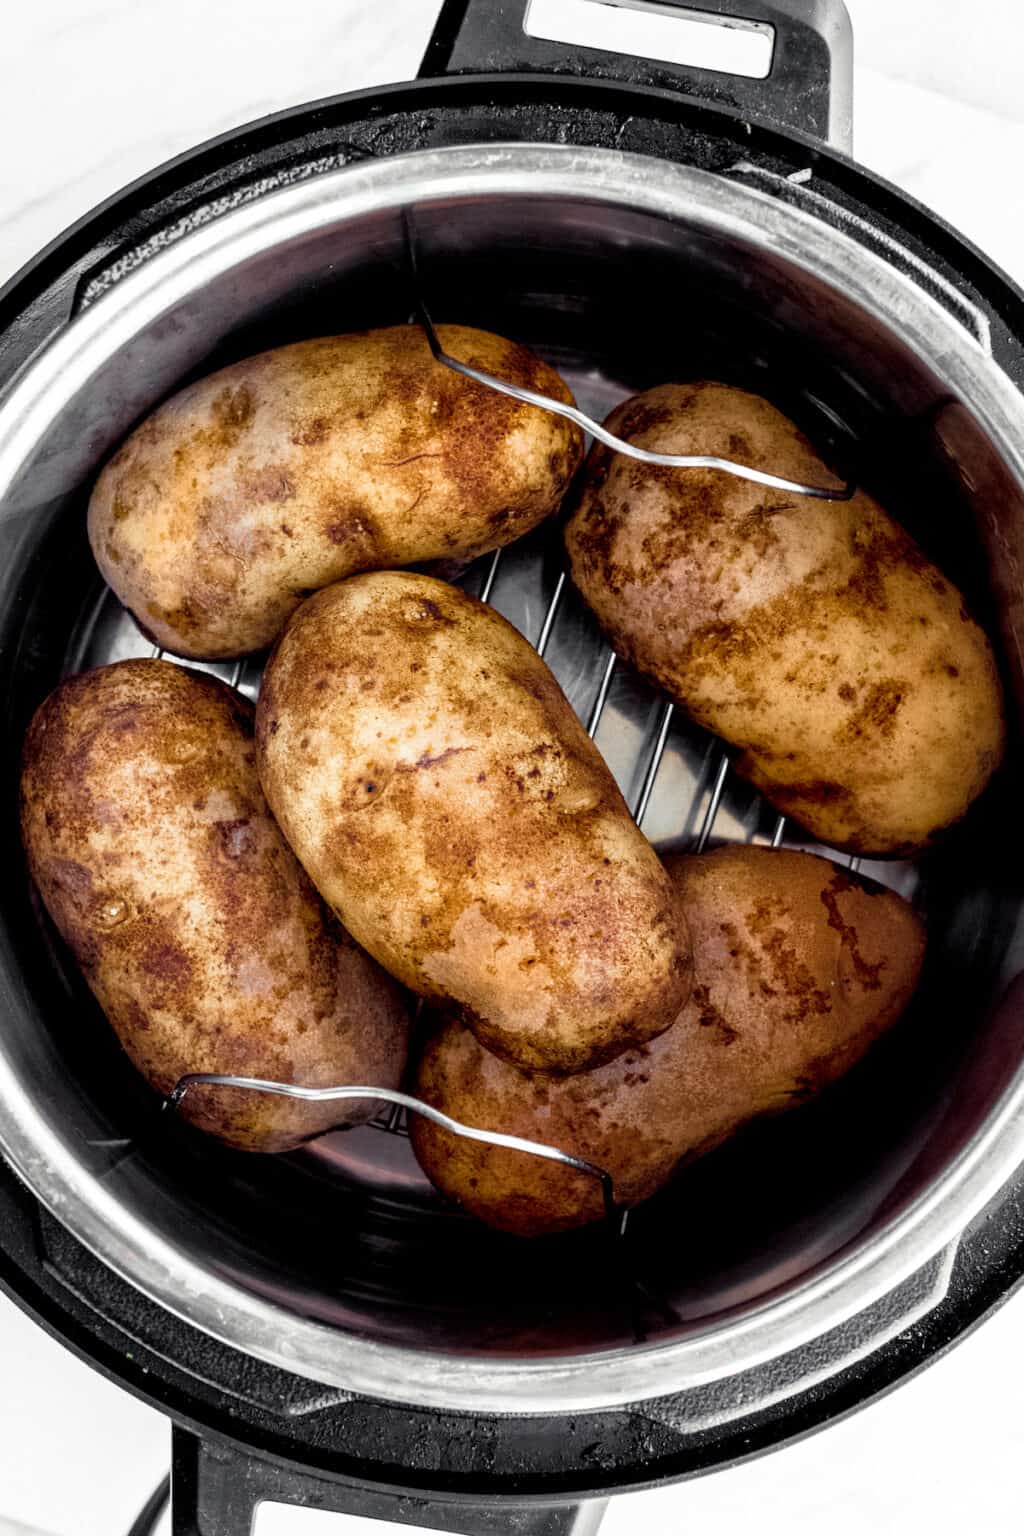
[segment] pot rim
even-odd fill
[[[840,1325],[906,1280],[955,1238],[1024,1161],[1024,1062],[985,1122],[934,1182],[868,1243],[828,1264],[784,1295],[759,1302],[729,1321],[697,1330],[683,1340],[535,1361],[486,1360],[378,1343],[300,1317],[218,1277],[119,1203],[39,1112],[4,1051],[0,1036],[0,1149],[37,1199],[102,1261],[169,1311],[222,1342],[297,1375],[367,1396],[422,1407],[478,1413],[565,1413],[616,1407],[730,1377],[781,1356]],[[88,307],[21,370],[0,401],[0,500],[48,422],[88,381],[96,367],[196,288],[258,253],[346,218],[440,199],[507,196],[608,202],[755,243],[853,300],[891,328],[967,402],[1024,491],[1024,401],[979,342],[928,293],[828,222],[716,174],[620,151],[551,145],[500,144],[419,151],[323,174],[232,210],[154,255]]]

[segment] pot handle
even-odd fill
[[[895,1342],[912,1336],[913,1329],[946,1300],[959,1245],[954,1242],[894,1289],[859,1314],[803,1346],[750,1369],[678,1395],[635,1403],[633,1411],[680,1434],[691,1435],[743,1420],[751,1414],[797,1398],[876,1357]]]
[[[592,9],[595,36],[598,22],[608,24],[608,11],[642,13],[645,28],[656,27],[663,36],[681,43],[683,24],[704,22],[734,29],[748,21],[758,31],[772,30],[773,42],[768,73],[760,78],[611,51],[611,47],[552,41],[542,34],[551,0],[445,0],[420,70],[420,78],[463,73],[569,73],[594,79],[667,89],[817,137],[848,154],[852,147],[852,31],[844,0],[657,0],[560,0],[564,14],[572,17],[572,29],[587,31]],[[625,15],[615,31],[629,26]],[[680,56],[675,46],[669,56]]]
[[[596,1536],[608,1501],[598,1500],[576,1505],[516,1505],[504,1500],[486,1504],[444,1502],[359,1487],[248,1454],[225,1443],[204,1439],[177,1425],[173,1429],[171,1496],[172,1536],[252,1536],[258,1507],[265,1502],[304,1507],[468,1536]]]

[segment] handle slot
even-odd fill
[[[766,79],[771,71],[776,31],[770,24],[740,17],[734,18],[663,4],[655,0],[529,0],[523,26],[527,37],[574,46],[578,46],[755,79]]]

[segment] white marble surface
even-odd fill
[[[436,0],[38,0],[4,7],[0,101],[0,281],[80,214],[152,165],[234,124],[305,99],[412,75],[438,9]],[[915,1536],[957,1536],[965,1528],[1005,1534],[1021,1528],[1017,1472],[1024,1405],[1024,1299],[1016,1299],[956,1351],[900,1391],[825,1433],[758,1462],[683,1486],[615,1501],[605,1525],[607,1536],[665,1536],[690,1529],[763,1536]],[[1024,283],[1024,211],[1019,168],[1024,160],[1024,8],[1012,0],[848,0],[858,38],[856,118],[857,156],[945,214]],[[26,1524],[57,1536],[112,1536],[124,1531],[166,1464],[169,1434],[162,1418],[96,1376],[0,1300],[0,1536],[15,1536]],[[259,1536],[324,1536],[372,1529],[336,1518],[268,1509],[260,1518]]]

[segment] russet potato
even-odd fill
[[[582,456],[582,434],[574,425],[461,376],[433,359],[421,328],[409,324],[357,334],[303,341],[250,357],[184,388],[136,428],[99,476],[87,518],[93,551],[106,581],[158,645],[181,656],[207,659],[242,655],[267,648],[307,594],[353,572],[433,561],[463,561],[514,540],[556,510]],[[447,352],[499,377],[571,403],[571,394],[557,373],[526,348],[489,333],[460,326],[440,326],[437,331]]]
[[[319,1087],[355,1082],[397,1088],[407,1056],[407,1012],[398,988],[328,914],[270,815],[256,774],[251,705],[222,683],[164,661],[125,661],[68,679],[39,707],[24,750],[21,815],[27,861],[46,906],[136,1068],[161,1095],[191,1072],[227,1073]],[[355,1123],[374,1114],[380,1101],[310,1104],[241,1090],[203,1086],[186,1094],[181,1112],[197,1126],[239,1149],[284,1151],[337,1123]]]
[[[613,778],[545,663],[521,635],[494,610],[438,580],[414,573],[373,573],[354,577],[313,596],[292,618],[268,664],[257,713],[258,770],[272,811],[318,889],[359,942],[406,987],[457,1014],[490,1048],[523,1067],[554,1072],[575,1071],[610,1058],[668,1027],[689,988],[689,940],[670,880],[630,816]]]
[[[587,463],[580,500],[566,529],[573,579],[618,650],[657,682],[700,723],[740,749],[737,767],[785,815],[794,817],[823,842],[862,854],[902,856],[921,848],[964,813],[984,788],[1003,755],[1005,736],[1000,682],[990,645],[954,586],[868,494],[859,491],[850,502],[820,500],[762,487],[718,471],[645,465],[596,445]],[[607,422],[616,435],[657,452],[714,454],[808,484],[829,485],[836,480],[794,425],[764,399],[720,383],[656,387],[617,408]]]
[[[712,1149],[747,1122],[804,1103],[853,1065],[902,1012],[914,991],[924,955],[924,929],[911,908],[894,893],[865,889],[828,861],[795,851],[739,846],[666,860],[687,916],[694,952],[693,988],[688,1003],[665,1034],[597,1069],[559,1080],[527,1074],[496,1058],[455,1021],[445,1021],[427,1040],[416,1067],[415,1094],[466,1125],[509,1133],[560,1148],[610,1172],[618,1202],[629,1207],[647,1198],[666,1182],[682,1161]],[[552,1162],[458,1137],[420,1116],[411,1121],[412,1145],[423,1168],[437,1188],[490,1225],[524,1236],[582,1226],[603,1216],[599,1180]]]

